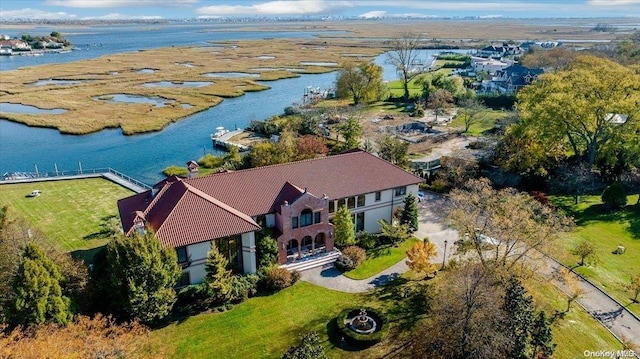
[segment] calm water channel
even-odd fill
[[[146,183],[152,184],[162,179],[161,170],[170,165],[181,165],[206,153],[218,152],[212,148],[210,136],[216,127],[223,126],[229,129],[245,128],[252,119],[260,120],[283,112],[284,108],[301,99],[305,88],[309,86],[324,88],[332,87],[336,77],[335,73],[317,75],[306,75],[296,78],[263,83],[272,88],[265,91],[249,93],[235,99],[226,99],[219,105],[170,125],[160,132],[125,137],[119,129],[111,129],[88,135],[78,136],[60,134],[57,130],[30,127],[0,119],[0,175],[6,172],[34,172],[36,165],[40,172],[53,172],[55,163],[59,170],[77,170],[80,162],[83,169],[111,167]],[[0,57],[0,67],[2,71],[23,67],[52,63],[68,62],[97,57],[108,54],[179,45],[207,44],[218,41],[263,38],[308,37],[317,34],[309,32],[235,32],[226,26],[224,31],[220,31],[221,25],[174,24],[168,25],[123,26],[114,28],[37,28],[29,31],[31,35],[47,34],[54,30],[63,33],[73,43],[83,49],[62,54],[51,54],[35,57]],[[385,80],[391,80],[397,78],[394,69],[385,65]],[[424,51],[423,59],[428,59],[435,51]],[[21,33],[11,33],[11,28],[2,31],[18,37]],[[380,56],[375,63],[384,64],[384,57]]]

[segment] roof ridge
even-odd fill
[[[359,149],[355,149],[348,152],[343,152],[338,154],[327,156],[301,160],[281,163],[263,166],[254,167],[235,171],[231,172],[217,172],[209,174],[205,176],[191,179],[187,179],[184,181],[189,182],[194,181],[200,179],[222,175],[230,173],[248,172],[267,168],[284,166],[298,163],[309,162],[317,161],[322,160],[329,158],[341,157],[355,154],[364,153],[371,154],[363,150]]]
[[[166,182],[160,190],[153,197],[152,201],[148,204],[143,213],[144,213],[145,217],[149,214],[149,213],[158,203],[160,199],[168,190],[171,186],[172,185],[179,182],[182,183],[181,179],[180,181],[172,182]]]
[[[228,212],[236,216],[253,225],[260,227],[251,217],[244,213],[238,210],[206,193],[192,186],[187,183],[183,183],[186,187],[187,190],[210,202]]]

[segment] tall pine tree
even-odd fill
[[[70,309],[70,300],[62,295],[60,283],[63,278],[57,265],[47,257],[43,250],[35,244],[30,243],[23,249],[22,261],[14,278],[13,285],[15,296],[13,303],[12,324],[17,325],[24,325],[41,324],[47,322],[51,322],[61,325],[66,325],[73,318]]]
[[[531,342],[530,342],[532,349],[534,358],[550,358],[555,350],[556,345],[553,341],[553,336],[550,323],[544,311],[540,311],[533,323],[531,333]]]
[[[526,291],[517,278],[512,275],[506,287],[503,308],[506,314],[505,318],[506,334],[510,341],[509,346],[509,358],[518,359],[525,359],[529,357],[526,354],[533,318],[533,301],[531,296],[527,296]]]
[[[401,212],[400,217],[400,224],[404,224],[408,226],[411,232],[417,231],[418,227],[418,210],[416,196],[412,193],[408,193],[404,199],[404,206]]]
[[[114,307],[118,310],[145,323],[150,323],[163,318],[170,312],[176,299],[175,287],[181,275],[181,270],[178,264],[175,250],[163,246],[150,229],[144,235],[136,234],[129,236],[120,235],[111,241],[106,248],[106,256],[104,288],[109,296]]]
[[[355,228],[350,211],[348,210],[346,206],[340,206],[336,212],[334,219],[334,231],[335,245],[341,249],[351,245],[355,245]]]
[[[206,273],[205,282],[210,292],[211,298],[215,303],[220,304],[227,302],[231,297],[232,292],[233,276],[231,271],[227,269],[228,261],[218,250],[214,242],[209,250],[205,266]]]

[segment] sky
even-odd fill
[[[574,17],[640,17],[640,0],[501,0],[483,1],[461,0],[438,1],[432,0],[279,0],[275,1],[263,0],[0,0],[0,19],[5,20],[17,19],[160,19],[187,18],[249,17],[260,16],[272,17],[283,16],[356,16],[367,18],[403,16],[425,17],[462,17],[471,16],[484,17],[537,18]]]

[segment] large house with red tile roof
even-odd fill
[[[418,194],[418,185],[422,179],[384,160],[360,150],[333,156],[237,171],[217,173],[202,177],[186,179],[171,177],[156,184],[154,189],[117,201],[124,232],[128,234],[151,227],[162,244],[176,249],[179,261],[183,267],[183,284],[202,282],[205,275],[204,262],[213,242],[237,270],[247,273],[256,272],[256,238],[266,226],[278,242],[279,262],[285,264],[310,256],[334,251],[333,226],[330,221],[339,206],[347,206],[352,213],[357,231],[379,232],[379,219],[391,221],[394,211],[403,204],[404,196],[409,193]]]

